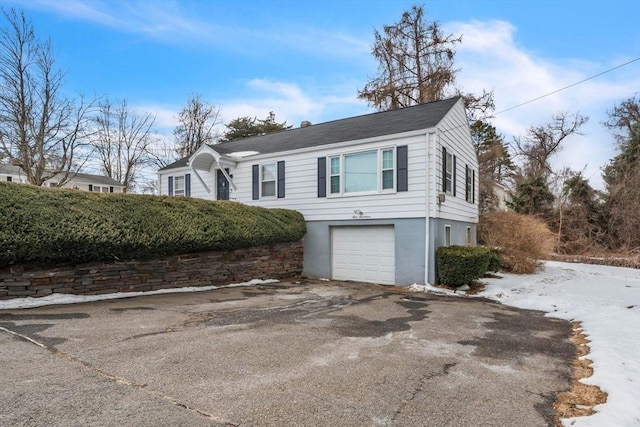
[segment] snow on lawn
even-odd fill
[[[198,292],[224,288],[248,286],[253,286],[279,282],[278,280],[272,279],[263,280],[259,279],[253,279],[247,282],[234,283],[223,286],[213,286],[189,287],[162,289],[153,291],[135,292],[122,292],[107,294],[95,295],[52,294],[47,296],[35,298],[29,297],[0,301],[0,309],[30,308],[51,305],[79,303],[86,302],[113,299],[127,298],[139,296],[170,293],[175,293]]]
[[[487,289],[477,296],[487,297],[511,306],[546,311],[548,316],[582,322],[583,331],[590,341],[590,353],[587,357],[593,361],[594,375],[581,381],[598,386],[609,395],[607,403],[594,407],[597,413],[591,416],[563,419],[563,426],[585,426],[592,427],[615,426],[620,427],[640,426],[640,270],[636,269],[547,261],[542,271],[532,275],[520,275],[504,274],[502,279],[483,279]]]

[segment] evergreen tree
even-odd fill
[[[497,133],[495,127],[486,121],[477,120],[470,127],[472,139],[475,145],[479,166],[479,207],[480,213],[485,213],[495,211],[499,204],[495,190],[496,184],[506,185],[508,180],[512,175],[515,168],[503,137]]]
[[[258,136],[289,129],[293,127],[285,122],[279,123],[275,121],[275,113],[271,111],[265,119],[252,118],[247,116],[243,117],[239,117],[230,121],[226,126],[227,130],[220,140],[222,142],[245,138],[253,136]]]

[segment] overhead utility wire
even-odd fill
[[[494,114],[496,115],[512,110],[530,103],[554,94],[562,91],[585,82],[620,68],[640,60],[640,57],[639,57],[625,63],[612,68],[592,76],[577,82],[543,95],[503,110]]]

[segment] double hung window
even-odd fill
[[[341,195],[373,193],[385,191],[394,191],[396,187],[396,168],[395,149],[389,148],[341,155],[329,157],[329,193],[334,196]]]
[[[475,170],[468,166],[466,166],[466,172],[465,189],[466,187],[465,196],[465,200],[470,203],[475,203]]]
[[[174,179],[174,195],[177,196],[184,196],[185,194],[185,177],[183,176],[175,176]]]
[[[445,155],[445,193],[452,193],[453,185],[453,155],[447,152]]]
[[[274,163],[261,165],[261,197],[275,197],[276,193],[276,177],[277,179],[276,164]]]

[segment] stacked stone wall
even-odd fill
[[[228,251],[207,252],[167,257],[148,261],[134,261],[99,263],[88,263],[79,265],[45,269],[28,266],[14,266],[0,269],[0,299],[8,299],[24,297],[40,297],[56,293],[90,295],[111,293],[149,291],[161,289],[197,286],[223,286],[232,283],[246,282],[252,279],[285,279],[298,277],[302,274],[303,246],[302,241]]]

